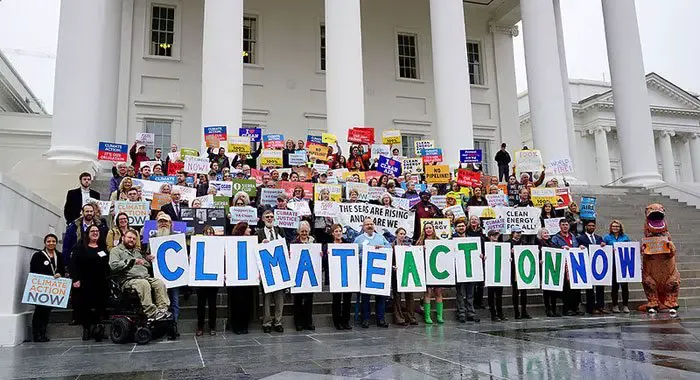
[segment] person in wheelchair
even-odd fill
[[[122,243],[111,250],[109,262],[112,272],[120,285],[121,289],[132,288],[138,293],[143,310],[149,319],[160,320],[171,318],[172,314],[167,310],[170,304],[165,285],[160,279],[153,278],[149,272],[153,255],[144,256],[136,246],[138,234],[134,229],[128,229],[122,237]]]

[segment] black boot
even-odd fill
[[[101,324],[99,324],[95,327],[94,334],[94,338],[96,342],[101,342],[103,339],[105,330],[105,326]]]
[[[85,341],[90,340],[92,333],[91,335],[91,330],[90,326],[84,326],[83,329],[82,340]]]

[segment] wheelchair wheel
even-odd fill
[[[130,334],[130,323],[127,319],[123,318],[115,318],[112,322],[110,334],[111,340],[116,344],[123,344],[129,342]]]
[[[152,337],[152,334],[149,328],[141,327],[136,330],[135,335],[135,340],[137,344],[142,345],[149,343]]]

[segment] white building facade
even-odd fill
[[[700,183],[700,101],[697,96],[686,91],[655,73],[646,74],[647,93],[655,141],[654,152],[657,159],[657,167],[666,183]],[[614,96],[609,83],[586,80],[571,80],[569,85],[572,103],[571,107],[574,118],[575,143],[577,147],[575,160],[578,167],[579,178],[590,184],[619,184],[623,175],[621,152],[615,112]],[[528,146],[532,144],[532,130],[527,91],[519,95],[518,99],[521,112],[520,123],[523,143]],[[553,136],[552,143],[557,143],[558,137]],[[640,156],[645,153],[639,149]]]

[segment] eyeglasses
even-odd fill
[[[263,219],[273,219],[273,215],[267,215],[263,217],[265,218]]]

